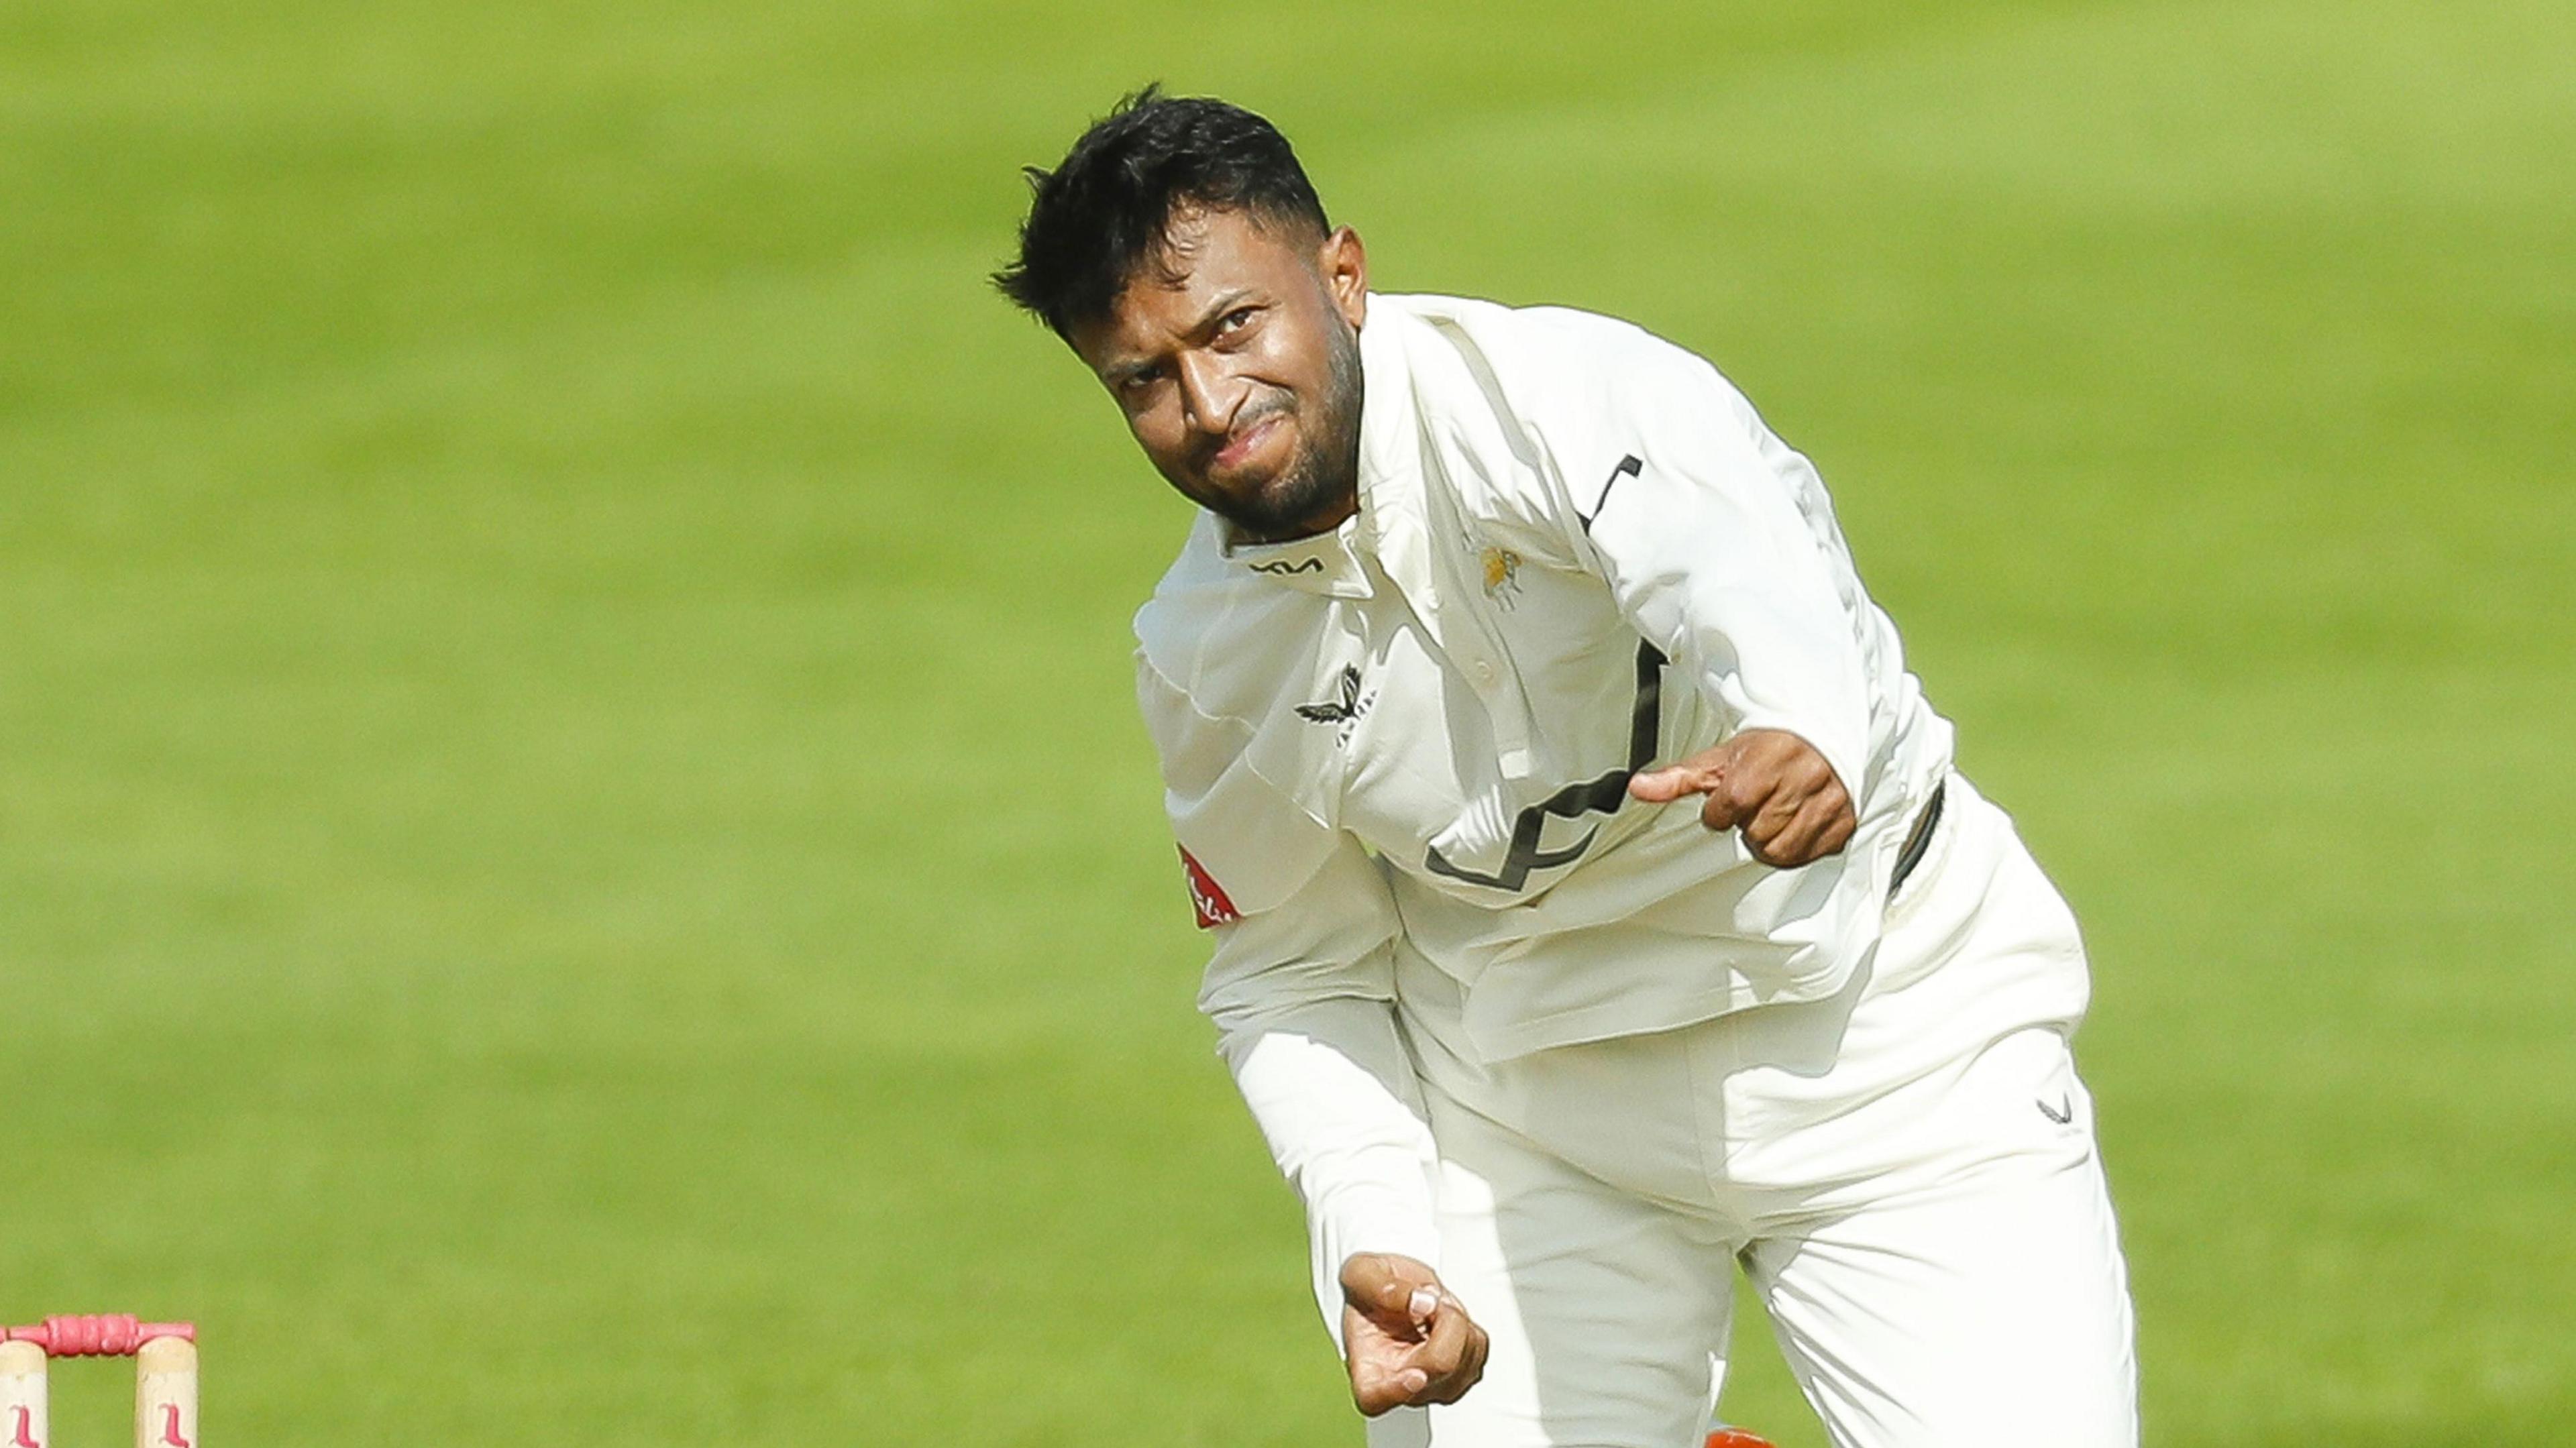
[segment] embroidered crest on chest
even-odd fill
[[[1517,553],[1497,546],[1487,546],[1481,552],[1481,575],[1484,594],[1506,611],[1515,606],[1522,591],[1518,576],[1523,561]]]

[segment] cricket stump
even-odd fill
[[[136,1448],[194,1448],[197,1441],[198,1375],[198,1349],[191,1339],[164,1335],[142,1343],[137,1350],[136,1399]]]
[[[197,1448],[198,1356],[192,1324],[143,1322],[129,1315],[52,1316],[37,1325],[0,1329],[0,1448],[51,1448],[48,1418],[48,1369],[51,1356],[133,1356],[136,1360],[136,1448]]]
[[[46,1448],[49,1443],[47,1358],[43,1347],[33,1342],[0,1340],[0,1436],[0,1444],[8,1448]]]

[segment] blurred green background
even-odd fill
[[[2576,1006],[2569,967],[2576,623],[2576,15],[2562,1],[1057,7],[928,4],[15,0],[0,8],[0,1316],[124,1309],[201,1318],[216,1446],[371,1442],[1223,1445],[1355,1443],[1336,1368],[1305,1299],[1300,1228],[1189,1004],[1199,959],[1132,696],[1126,622],[1187,526],[1084,372],[983,288],[1022,207],[1018,175],[1147,78],[1261,108],[1295,137],[1332,210],[1367,234],[1380,287],[1580,304],[1631,317],[1711,355],[1826,472],[1861,561],[1987,793],[2011,807],[2089,925],[2098,1002],[2084,1038],[2142,1312],[2149,1442],[2168,1445],[2562,1444],[2576,1415]],[[1729,1413],[1805,1448],[1823,1439],[1749,1315]],[[70,1363],[55,1375],[63,1442],[122,1432],[123,1371]]]

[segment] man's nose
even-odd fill
[[[1230,431],[1245,391],[1239,381],[1228,374],[1219,357],[1184,354],[1177,363],[1177,374],[1186,417],[1192,429],[1222,436]]]

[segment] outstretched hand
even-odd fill
[[[1740,829],[1748,852],[1763,864],[1781,868],[1800,866],[1843,849],[1858,827],[1854,802],[1821,753],[1795,734],[1773,728],[1741,731],[1721,744],[1672,765],[1634,775],[1628,785],[1632,797],[1658,804],[1693,794],[1702,795],[1701,819],[1710,830]]]
[[[1345,1351],[1354,1400],[1362,1413],[1373,1417],[1399,1406],[1455,1402],[1480,1379],[1488,1352],[1488,1338],[1428,1266],[1414,1259],[1392,1254],[1358,1253],[1346,1260],[1340,1271]]]

